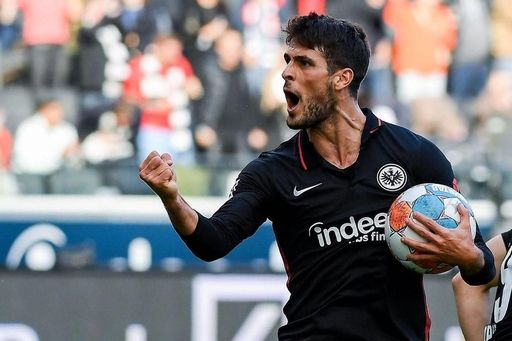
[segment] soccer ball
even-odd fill
[[[408,255],[415,252],[415,250],[402,243],[401,238],[402,236],[421,241],[425,240],[417,234],[404,223],[407,217],[411,218],[414,211],[419,212],[432,219],[445,228],[450,229],[456,228],[460,221],[460,216],[457,210],[457,205],[461,202],[470,214],[470,223],[472,236],[475,237],[476,229],[476,221],[472,210],[467,200],[458,192],[452,188],[441,184],[429,183],[425,183],[411,187],[398,196],[389,208],[388,215],[385,226],[385,234],[387,243],[391,252],[398,261],[407,268],[420,273],[438,274],[450,270],[454,266],[443,263],[435,263],[429,264],[425,267],[421,267],[413,262],[406,259]]]

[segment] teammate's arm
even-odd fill
[[[489,321],[490,312],[489,311],[489,290],[493,287],[498,285],[499,277],[498,271],[492,281],[484,285],[474,286],[469,285],[464,281],[459,273],[452,279],[452,283],[454,292],[458,318],[466,341],[481,341],[483,336],[484,327]],[[506,250],[502,236],[498,235],[489,240],[487,244],[493,254],[496,268],[500,268],[506,254]]]

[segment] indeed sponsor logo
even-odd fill
[[[309,236],[315,235],[320,247],[328,246],[334,243],[339,243],[345,241],[350,243],[355,242],[381,241],[385,240],[384,229],[386,223],[387,213],[385,212],[381,212],[372,217],[363,217],[356,221],[355,216],[350,216],[349,221],[339,226],[332,226],[326,227],[323,222],[317,222],[309,227]],[[375,229],[381,229],[380,231]]]

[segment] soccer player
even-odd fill
[[[464,336],[467,341],[505,341],[512,340],[512,306],[510,301],[512,292],[512,264],[511,260],[512,252],[512,229],[490,239],[487,244],[493,253],[496,267],[501,269],[492,281],[484,285],[476,286],[471,286],[465,283],[459,273],[454,277],[452,281],[455,297],[458,317]],[[490,308],[489,293],[491,288],[497,287],[493,305]],[[491,320],[489,324],[489,316],[491,316]]]
[[[287,47],[283,56],[287,64],[282,74],[287,105],[287,125],[300,132],[274,150],[263,153],[243,169],[233,187],[230,197],[210,218],[206,218],[190,207],[179,193],[171,155],[151,152],[140,167],[140,176],[162,200],[173,226],[194,254],[208,262],[224,256],[244,239],[252,235],[266,219],[270,218],[288,276],[287,287],[292,295],[283,309],[288,321],[278,332],[279,340],[428,340],[430,321],[427,311],[421,275],[405,268],[391,255],[385,241],[384,230],[388,207],[400,192],[418,183],[432,182],[450,185],[456,184],[451,166],[440,150],[427,140],[401,127],[383,122],[369,110],[360,108],[357,99],[358,89],[368,69],[370,51],[365,33],[360,27],[347,21],[313,13],[289,19],[285,30]],[[459,266],[466,281],[473,284],[486,283],[495,275],[492,256],[478,231],[475,242],[467,234],[434,235],[447,248],[430,250],[428,257]]]

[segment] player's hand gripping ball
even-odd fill
[[[420,273],[438,274],[450,270],[454,266],[443,263],[434,263],[426,267],[422,267],[407,259],[408,254],[416,252],[415,250],[402,243],[401,238],[403,236],[420,241],[426,241],[405,224],[405,218],[412,218],[412,213],[416,211],[426,216],[445,228],[450,229],[456,229],[460,221],[460,216],[457,210],[457,206],[460,202],[470,212],[470,224],[472,236],[475,237],[476,229],[476,223],[473,212],[467,200],[458,192],[452,188],[441,184],[426,183],[411,187],[398,196],[389,208],[385,229],[386,240],[390,250],[396,259],[407,268]]]

